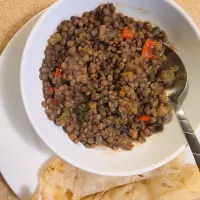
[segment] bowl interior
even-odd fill
[[[91,10],[103,3],[113,2],[117,8],[117,11],[121,12],[136,19],[150,21],[159,26],[166,31],[187,69],[189,80],[189,91],[183,105],[186,113],[194,128],[198,126],[200,106],[197,106],[200,101],[200,95],[197,88],[200,84],[200,80],[198,76],[200,69],[198,65],[200,62],[200,57],[197,52],[200,52],[200,39],[198,30],[191,20],[172,1],[148,0],[119,0],[115,1],[95,0],[87,0],[87,2],[80,0],[68,1],[70,0],[60,0],[55,4],[43,15],[34,28],[30,35],[23,53],[21,68],[21,88],[22,96],[26,111],[31,122],[36,131],[43,140],[55,153],[68,162],[80,168],[94,173],[112,176],[132,175],[146,172],[164,164],[179,154],[184,149],[186,142],[175,116],[170,124],[166,125],[164,131],[149,138],[145,144],[135,146],[132,151],[121,151],[117,152],[104,148],[87,149],[80,144],[75,145],[68,137],[61,128],[57,127],[52,122],[48,120],[41,105],[43,100],[42,83],[39,79],[39,70],[44,56],[44,52],[49,36],[54,32],[61,21],[68,18],[73,15],[80,15],[85,11]]]

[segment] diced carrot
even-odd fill
[[[139,122],[140,121],[145,121],[143,122],[148,121],[149,121],[151,117],[147,115],[142,115],[138,117]]]
[[[49,87],[49,91],[51,95],[54,94],[54,88],[53,87]]]
[[[132,138],[133,139],[137,139],[138,135],[138,131],[134,129],[132,129],[130,130],[130,134]]]
[[[132,31],[131,33],[131,29],[130,31],[128,27],[124,27],[121,34],[123,38],[130,39],[132,39],[134,37],[134,33]]]
[[[122,88],[119,93],[119,94],[122,98],[125,94],[125,92]]]
[[[93,109],[97,108],[96,107],[96,103],[95,102],[91,102],[90,104],[90,108]]]
[[[60,68],[56,68],[56,71],[54,77],[56,78],[60,75],[61,71],[60,73]]]
[[[147,39],[145,43],[144,44],[142,51],[142,57],[151,59],[159,57],[154,54],[152,48],[153,50],[154,45],[159,44],[161,43],[153,41],[152,41],[148,39]]]
[[[132,72],[129,71],[121,73],[122,76],[126,76],[131,75],[134,73]]]

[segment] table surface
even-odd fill
[[[0,33],[0,53],[1,53],[6,45],[13,36],[19,29],[21,27],[31,18],[42,10],[46,8],[54,2],[56,1],[54,0],[4,0],[0,0],[0,28],[1,26]],[[183,7],[186,12],[191,16],[198,26],[200,29],[200,0],[176,0],[174,1],[182,7]],[[0,199],[3,200],[18,200],[18,198],[16,197],[8,186],[3,179],[3,178],[0,174]]]

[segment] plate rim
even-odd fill
[[[24,24],[14,35],[9,41],[5,47],[0,55],[0,59],[1,61],[4,56],[5,52],[7,52],[7,51],[10,47],[12,43],[18,36],[19,35],[24,31],[25,27],[30,26],[31,26],[30,23],[35,19],[38,17],[38,19],[34,25],[33,23],[33,25],[29,34],[30,34],[33,28],[42,15],[49,9],[47,8],[45,9],[44,9],[35,15]],[[0,173],[10,190],[12,190],[13,194],[14,193],[20,200],[21,198],[15,189],[10,182],[10,181],[5,174],[3,169],[2,169],[0,165]],[[40,140],[41,140],[40,136],[39,139]],[[48,146],[45,147],[49,148]],[[29,120],[28,116],[27,117]],[[22,51],[23,53],[23,50]],[[20,65],[21,67],[21,64]]]

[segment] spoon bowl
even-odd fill
[[[169,47],[167,45],[163,45],[165,49],[165,55],[166,55],[168,59],[167,64],[167,66],[178,66],[179,69],[176,74],[176,79],[173,83],[172,85],[166,87],[166,92],[167,96],[171,99],[179,99],[183,96],[187,89],[188,85],[188,78],[187,74],[186,69],[182,61],[175,51],[174,51]]]
[[[165,55],[166,55],[168,59],[167,64],[169,66],[178,66],[178,70],[176,76],[176,78],[172,85],[166,87],[166,93],[169,101],[173,104],[175,112],[179,121],[181,127],[184,133],[192,152],[199,170],[200,170],[200,144],[191,126],[182,109],[180,102],[180,98],[182,97],[186,90],[188,85],[188,81],[186,69],[183,63],[178,55],[172,49],[165,45],[163,45],[165,49]]]

